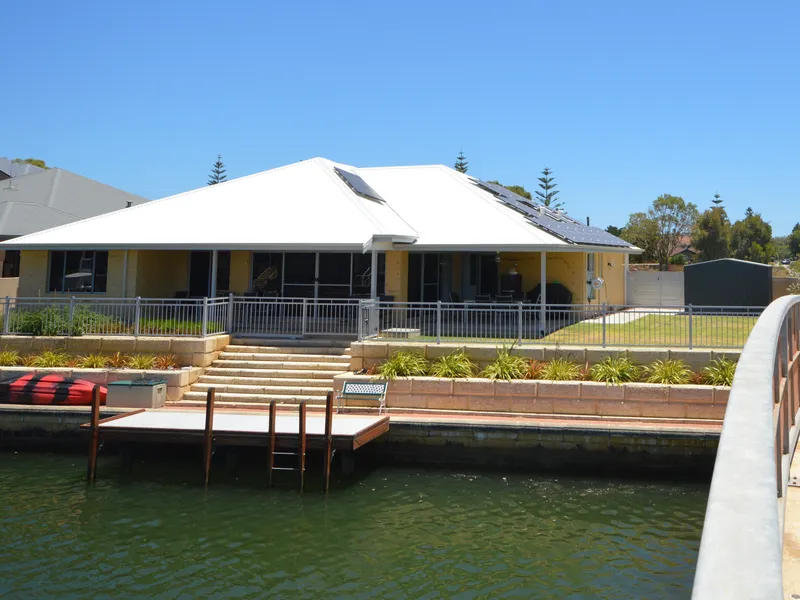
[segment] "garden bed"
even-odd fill
[[[409,410],[453,410],[512,413],[624,417],[722,420],[731,388],[722,386],[694,385],[671,385],[639,383],[609,384],[589,381],[493,380],[482,378],[451,379],[430,377],[404,377],[389,381],[386,407]],[[334,377],[334,389],[339,392],[344,381],[374,381],[375,375],[342,374]],[[374,406],[374,402],[348,400],[346,406]]]

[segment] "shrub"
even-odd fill
[[[108,357],[101,354],[90,354],[79,358],[79,364],[80,368],[93,368],[100,369],[105,368],[108,364]]]
[[[640,368],[636,365],[626,356],[622,356],[615,358],[609,356],[605,359],[591,367],[589,371],[590,380],[594,381],[614,384],[618,384],[637,381],[640,376]]]
[[[725,357],[712,360],[702,371],[705,380],[709,385],[720,386],[730,386],[732,385],[736,367],[736,363]]]
[[[526,379],[533,380],[537,380],[542,378],[541,374],[544,368],[545,364],[544,362],[532,359],[527,362],[528,363],[526,375]]]
[[[128,364],[130,357],[126,356],[119,352],[118,352],[107,358],[108,365],[112,368],[118,369],[125,368]]]
[[[21,358],[18,352],[13,350],[4,350],[0,352],[0,366],[16,366],[20,364]]]
[[[80,365],[81,358],[76,356],[69,356],[67,361],[65,365],[66,367],[73,368],[79,367]]]
[[[69,355],[63,352],[52,350],[47,350],[34,357],[32,366],[39,368],[46,368],[65,367],[70,359]]]
[[[398,351],[392,354],[392,356],[378,367],[378,374],[382,377],[386,379],[392,380],[398,377],[418,376],[422,376],[427,374],[430,368],[430,364],[423,355],[415,352]]]
[[[569,381],[581,379],[581,369],[578,364],[563,358],[557,358],[546,363],[541,373],[541,378],[545,380],[564,381]]]
[[[463,350],[459,350],[449,355],[440,357],[433,362],[430,367],[429,374],[434,377],[451,378],[465,378],[470,377],[476,373],[477,369],[477,365],[471,361]]]
[[[707,383],[705,376],[702,372],[692,372],[689,382],[694,385],[706,385]]]
[[[34,355],[28,355],[23,357],[22,357],[20,361],[20,365],[26,367],[35,367],[38,356]]]
[[[160,370],[168,370],[178,368],[180,366],[175,356],[171,354],[157,355],[154,360],[154,365],[155,369]]]
[[[36,336],[81,335],[85,333],[121,333],[126,332],[128,328],[117,318],[98,313],[85,306],[74,306],[71,321],[69,306],[51,306],[46,308],[36,309],[21,308],[13,311],[9,318],[9,331],[16,333],[28,334]]]
[[[504,346],[497,350],[497,358],[485,368],[480,376],[492,379],[509,380],[524,379],[528,373],[529,364],[523,357],[511,354],[513,347],[509,348]]]
[[[651,383],[677,385],[686,384],[691,381],[692,372],[689,368],[683,361],[671,359],[670,360],[656,361],[644,368],[645,382]]]
[[[133,369],[144,370],[154,369],[156,357],[153,355],[141,354],[139,355],[135,355],[129,358],[127,366]]]

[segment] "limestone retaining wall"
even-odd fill
[[[62,376],[82,379],[96,384],[105,385],[110,382],[125,380],[158,379],[167,380],[167,401],[178,401],[200,377],[204,373],[204,368],[192,367],[170,370],[96,369],[66,368],[36,368],[14,367],[0,367],[0,379],[4,379],[21,376],[30,373],[54,373]]]
[[[63,351],[78,356],[100,353],[109,355],[119,352],[125,354],[174,354],[180,366],[205,367],[210,366],[222,350],[230,344],[230,335],[209,336],[205,338],[138,336],[101,336],[91,335],[70,337],[64,336],[47,337],[41,336],[0,335],[0,349],[15,350],[24,355],[51,349]]]
[[[390,380],[386,407],[403,409],[456,410],[491,412],[686,419],[703,419],[720,420],[724,418],[730,388],[692,385],[675,386],[641,383],[617,385],[593,382],[565,381],[533,381],[529,380],[499,381],[478,378],[460,379],[444,379],[429,377],[413,377]],[[334,377],[334,389],[339,392],[345,380],[373,381],[375,377],[344,374]],[[374,402],[364,402],[349,400],[348,406],[374,406]]]
[[[680,359],[695,371],[700,370],[712,360],[724,356],[732,360],[738,360],[741,351],[737,349],[723,350],[694,349],[640,348],[621,349],[617,348],[590,348],[546,346],[523,346],[514,348],[513,353],[529,359],[546,360],[561,357],[574,361],[582,365],[586,363],[594,364],[610,356],[628,355],[635,364],[645,365],[657,360]],[[498,346],[494,344],[422,343],[367,342],[352,342],[350,368],[354,371],[374,366],[384,361],[393,353],[399,351],[412,351],[424,354],[430,361],[461,349],[482,369],[496,358]]]

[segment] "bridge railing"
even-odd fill
[[[800,405],[800,296],[786,296],[775,301],[764,311],[750,334],[739,360],[727,407],[710,490],[692,597],[696,600],[725,599],[780,599],[784,597],[782,577],[783,522],[790,464],[798,434],[798,409]]]

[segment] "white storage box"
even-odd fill
[[[121,381],[108,383],[106,405],[110,407],[141,408],[159,408],[164,406],[166,399],[166,381],[162,380],[145,380]]]

